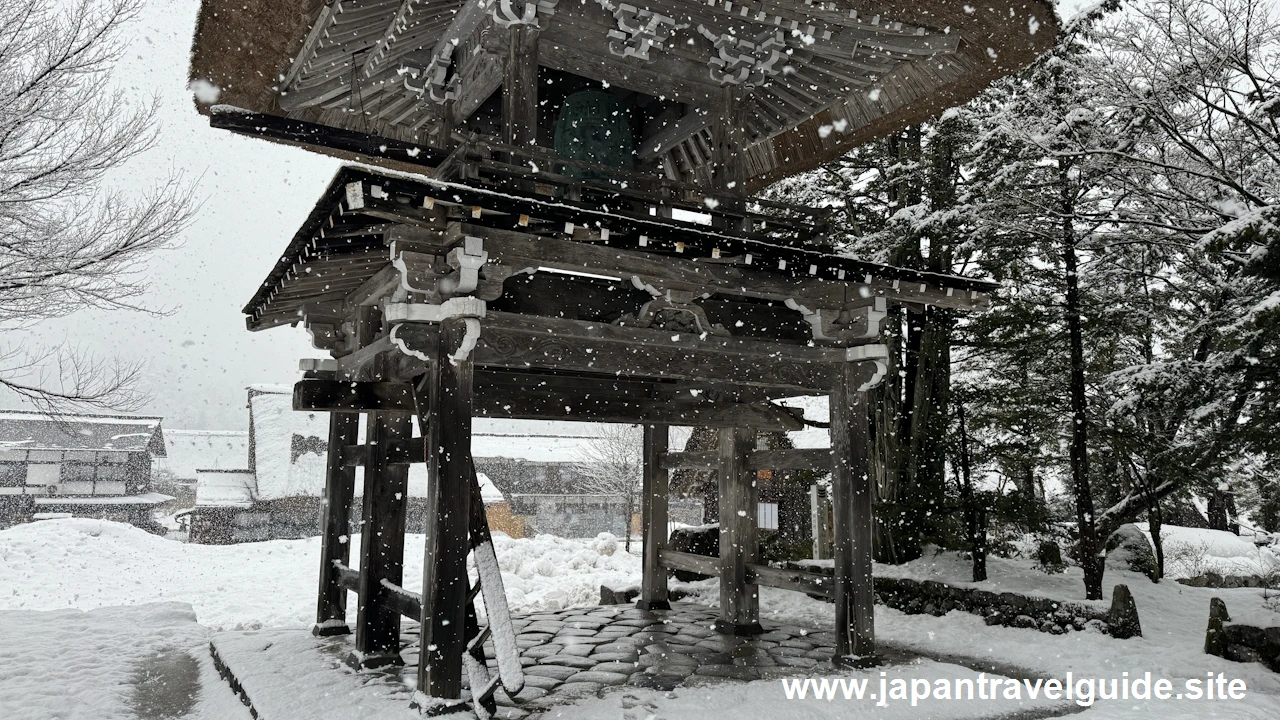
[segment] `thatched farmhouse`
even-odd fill
[[[160,418],[119,415],[66,414],[50,416],[40,412],[9,410],[0,412],[0,525],[56,513],[124,521],[158,532],[162,530],[151,518],[151,509],[173,497],[152,491],[152,459],[165,457],[166,449]]]

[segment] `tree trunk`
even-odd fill
[[[629,555],[631,550],[632,520],[632,498],[628,497],[626,505],[626,511],[624,515],[624,550]]]
[[[1087,599],[1103,599],[1102,581],[1105,568],[1104,546],[1097,532],[1088,463],[1087,403],[1081,303],[1078,276],[1077,240],[1072,219],[1074,207],[1067,164],[1061,162],[1059,179],[1062,196],[1062,231],[1065,279],[1065,310],[1069,339],[1069,383],[1071,418],[1071,432],[1069,456],[1079,535],[1078,558],[1083,571]]]
[[[1223,491],[1215,488],[1208,499],[1207,508],[1208,521],[1210,529],[1221,531],[1228,531],[1228,514],[1224,495]]]
[[[956,408],[958,417],[961,447],[960,452],[960,467],[962,475],[961,494],[972,558],[972,578],[976,583],[987,580],[986,562],[985,517],[979,518],[980,512],[977,506],[973,490],[971,471],[971,459],[963,403],[957,403]]]
[[[1164,550],[1162,536],[1162,512],[1159,500],[1149,501],[1148,517],[1150,533],[1156,558],[1156,576],[1157,580],[1165,577]],[[1148,497],[1150,497],[1151,484],[1147,483]]]

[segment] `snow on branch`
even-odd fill
[[[142,7],[142,0],[0,0],[0,105],[0,329],[28,327],[87,308],[154,311],[145,307],[147,261],[153,252],[171,246],[196,211],[190,187],[173,175],[151,188],[110,186],[126,162],[152,147],[157,133],[155,100],[131,101],[112,82],[111,71],[125,49],[128,26]],[[75,404],[123,408],[140,402],[135,386],[139,368],[74,351],[0,348],[0,385],[42,408]]]

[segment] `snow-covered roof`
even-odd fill
[[[201,470],[198,474],[196,490],[196,506],[251,507],[254,497],[255,480],[254,474],[248,471],[223,471]]]
[[[195,480],[199,469],[244,469],[248,467],[249,432],[242,431],[165,430],[164,435],[167,457],[161,464],[181,480]]]
[[[72,414],[50,415],[36,411],[0,410],[0,450],[79,450],[133,452],[149,451],[155,457],[165,457],[165,449],[160,417],[120,415]]]
[[[292,405],[292,388],[288,386],[259,386],[249,387],[250,426],[252,435],[253,453],[250,465],[256,476],[255,498],[259,500],[273,500],[287,497],[318,496],[323,492],[330,414],[322,412],[294,411]]]
[[[36,506],[95,506],[136,505],[155,505],[164,503],[175,499],[172,495],[151,492],[130,496],[111,496],[77,497],[56,496],[52,497],[36,497],[34,501]]]
[[[478,418],[473,421],[472,453],[475,458],[504,458],[538,462],[577,462],[587,452],[597,433],[593,425],[580,423],[495,420]],[[504,423],[525,422],[526,426],[516,429]],[[567,432],[563,425],[580,426]]]
[[[481,492],[483,501],[485,505],[502,503],[506,502],[506,498],[486,474],[482,472],[477,472],[477,479]]]

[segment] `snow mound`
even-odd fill
[[[314,620],[316,574],[319,562],[320,539],[282,540],[223,546],[190,545],[158,537],[130,525],[101,520],[71,518],[30,523],[0,530],[0,610],[44,610],[137,605],[160,601],[181,601],[192,605],[201,623],[213,629],[256,629],[266,627],[309,627]],[[605,533],[593,539],[566,539],[549,535],[517,540],[501,533],[494,533],[494,545],[512,613],[597,604],[601,584],[635,583],[641,575],[641,558],[623,551],[616,537]],[[407,535],[404,587],[420,591],[425,537]],[[351,537],[351,547],[359,548],[359,536]]]
[[[1243,532],[1240,536],[1224,531],[1167,525],[1161,525],[1161,536],[1164,547],[1166,577],[1173,579],[1200,576],[1208,572],[1224,575],[1253,576],[1280,571],[1280,560],[1274,547],[1257,547],[1253,541],[1253,536]],[[1149,523],[1137,523],[1138,527],[1150,538]]]
[[[509,603],[513,612],[563,609],[567,607],[598,604],[600,585],[635,583],[641,575],[641,557],[622,551],[617,538],[608,533],[602,533],[594,539],[567,539],[551,535],[542,535],[529,539],[513,539],[501,533],[494,533],[494,543]]]

